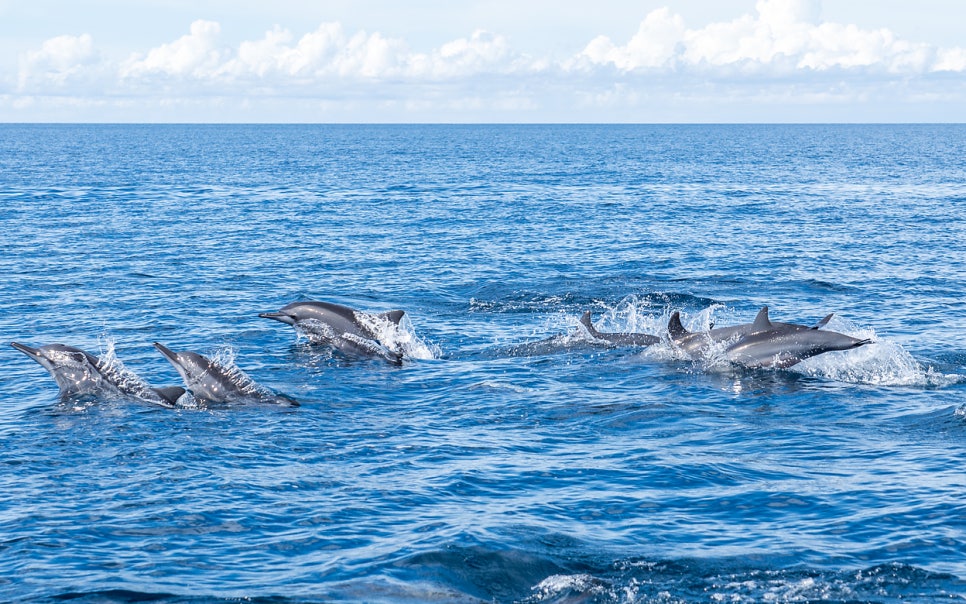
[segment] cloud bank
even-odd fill
[[[415,52],[404,40],[364,31],[346,32],[340,23],[322,23],[313,31],[299,35],[276,25],[260,38],[229,46],[223,43],[220,23],[199,19],[178,39],[123,57],[108,57],[88,34],[59,36],[21,54],[16,78],[9,78],[0,96],[0,107],[8,117],[20,109],[41,105],[117,107],[155,106],[210,107],[216,112],[228,108],[283,106],[288,98],[320,121],[354,115],[344,104],[355,103],[377,120],[431,115],[458,118],[523,112],[523,121],[541,114],[599,117],[616,108],[633,119],[661,107],[728,99],[733,103],[797,104],[873,102],[879,97],[915,103],[965,100],[966,48],[939,48],[899,38],[887,29],[862,29],[853,25],[819,21],[820,3],[810,0],[759,0],[754,13],[692,29],[668,7],[647,13],[629,41],[597,36],[568,57],[534,56],[515,51],[510,41],[500,34],[479,30],[426,52]]]

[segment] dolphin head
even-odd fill
[[[11,346],[25,354],[45,368],[51,375],[60,388],[63,396],[95,393],[109,385],[105,380],[98,369],[99,359],[78,348],[61,344],[53,344],[45,345],[35,348],[12,341]]]
[[[176,353],[158,342],[153,344],[161,353],[175,368],[181,376],[187,388],[195,397],[211,402],[226,402],[230,394],[231,385],[230,381],[221,368],[206,357],[195,352],[182,352]]]
[[[190,381],[191,378],[207,371],[210,365],[210,361],[201,355],[193,352],[187,352],[177,353],[159,343],[155,342],[154,346],[171,363],[186,382]]]
[[[313,321],[329,325],[341,331],[355,331],[357,322],[356,311],[348,307],[332,303],[313,301],[291,303],[283,307],[278,312],[260,313],[259,317],[273,319],[291,325]]]

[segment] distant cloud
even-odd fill
[[[358,80],[402,79],[410,81],[462,78],[488,72],[503,73],[517,70],[526,59],[513,53],[505,37],[482,30],[475,31],[470,37],[453,40],[428,53],[414,53],[403,40],[388,38],[379,33],[358,32],[349,35],[339,23],[322,23],[317,29],[298,38],[290,31],[276,26],[259,39],[241,42],[236,50],[219,46],[220,27],[218,23],[200,20],[191,24],[190,33],[174,41],[149,50],[146,54],[134,54],[118,66],[117,73],[121,81],[145,81],[155,77],[186,80],[217,80],[222,84],[257,80],[281,86],[298,86],[329,79]]]
[[[671,67],[687,31],[682,17],[672,14],[668,8],[651,11],[640,25],[639,29],[626,45],[622,46],[615,45],[607,36],[600,36],[591,41],[577,59],[585,59],[594,65],[604,65],[611,64],[621,71],[631,71],[641,69],[655,69]]]
[[[925,98],[937,89],[915,90],[915,82],[966,72],[966,51],[900,39],[888,29],[863,29],[853,25],[819,21],[820,3],[814,0],[758,0],[754,13],[690,29],[682,16],[665,7],[649,12],[628,41],[600,35],[577,47],[571,57],[531,56],[515,50],[505,36],[480,29],[425,52],[414,52],[404,40],[366,31],[346,32],[340,23],[324,23],[302,36],[275,25],[260,38],[229,46],[221,41],[221,24],[203,19],[191,23],[187,33],[170,42],[123,57],[108,57],[98,51],[90,34],[58,36],[21,55],[15,95],[0,96],[0,107],[31,104],[47,95],[61,99],[72,94],[93,104],[112,97],[129,105],[137,100],[188,107],[204,94],[224,102],[243,97],[248,104],[260,98],[316,98],[328,108],[340,98],[361,98],[378,89],[383,107],[432,113],[433,106],[455,112],[460,108],[538,111],[544,106],[573,107],[654,106],[658,97],[673,99],[725,96],[784,104],[789,99],[868,99],[862,80],[890,83],[890,96],[905,88],[918,98]]]
[[[225,77],[262,78],[273,80],[288,79],[295,83],[303,82],[308,79],[337,77],[346,78],[369,78],[392,77],[397,70],[407,51],[402,41],[388,39],[378,33],[370,34],[361,31],[351,36],[346,34],[340,23],[323,23],[314,31],[306,34],[293,44],[294,36],[291,32],[277,27],[267,32],[261,40],[242,42],[235,57],[223,64],[218,75]]]
[[[915,43],[899,39],[888,29],[864,30],[852,25],[816,22],[820,4],[806,0],[758,0],[755,15],[745,15],[728,22],[713,23],[699,29],[687,29],[681,17],[664,8],[653,11],[645,18],[636,34],[623,47],[604,37],[599,37],[588,44],[578,57],[596,65],[611,65],[624,72],[660,69],[675,71],[724,67],[740,67],[747,72],[785,74],[790,71],[811,72],[835,69],[868,69],[896,73],[925,73],[937,70],[963,70],[962,49],[940,50],[921,43]]]
[[[190,78],[206,78],[215,73],[229,52],[218,50],[218,39],[220,32],[220,24],[211,21],[199,20],[191,24],[189,33],[170,43],[164,44],[151,50],[144,56],[135,54],[122,63],[119,70],[119,76],[123,79],[156,76]]]
[[[94,47],[93,38],[88,33],[79,36],[63,35],[45,41],[39,50],[28,52],[21,56],[18,79],[18,90],[23,91],[37,90],[52,91],[60,91],[87,79],[101,59]]]

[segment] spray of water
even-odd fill
[[[217,350],[209,358],[213,364],[218,366],[225,374],[231,383],[247,396],[257,399],[271,398],[275,395],[271,390],[260,385],[240,368],[235,362],[236,352],[234,348],[226,346]]]
[[[367,328],[386,349],[405,358],[420,360],[430,360],[440,357],[440,351],[437,346],[430,346],[417,336],[408,315],[404,315],[397,325],[383,316],[365,313],[356,313],[356,319]]]
[[[122,393],[143,399],[152,400],[155,396],[148,383],[126,367],[116,354],[115,342],[112,338],[102,335],[99,339],[98,371],[118,386],[118,396]]]

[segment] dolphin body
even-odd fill
[[[705,355],[717,345],[725,347],[720,352],[720,358],[750,368],[763,368],[767,367],[788,368],[808,358],[828,352],[849,350],[871,343],[870,339],[859,339],[839,333],[821,330],[834,316],[829,314],[813,326],[776,322],[771,322],[768,315],[768,306],[760,310],[753,323],[713,329],[706,332],[691,332],[684,328],[680,320],[680,313],[675,312],[668,323],[668,334],[673,344],[693,357]]]
[[[231,371],[202,355],[192,352],[183,352],[177,353],[159,343],[154,343],[155,348],[171,363],[182,377],[188,390],[201,404],[224,404],[234,402],[266,402],[297,406],[297,401],[286,396],[277,394],[260,387],[241,371]]]
[[[661,338],[653,335],[642,333],[600,332],[593,325],[591,318],[591,312],[587,310],[581,318],[580,322],[594,340],[599,340],[615,346],[646,347],[660,342]]]
[[[313,344],[328,345],[350,356],[379,357],[396,364],[401,364],[403,355],[401,350],[390,349],[380,339],[380,335],[377,330],[380,324],[390,323],[397,328],[405,313],[402,309],[379,314],[373,314],[360,311],[338,304],[316,301],[290,303],[276,312],[260,313],[259,317],[273,319],[295,327],[307,336]]]
[[[167,407],[174,407],[181,396],[185,393],[185,389],[178,387],[153,388],[146,385],[137,378],[103,362],[98,358],[78,348],[61,344],[50,344],[34,348],[12,341],[11,346],[27,355],[46,369],[51,375],[59,387],[61,397],[94,396],[129,396]]]

